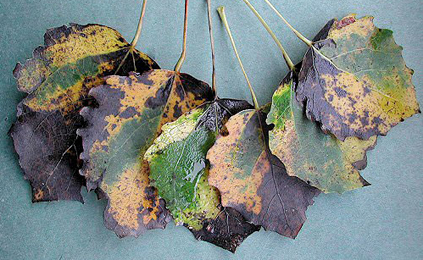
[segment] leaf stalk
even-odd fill
[[[225,12],[225,6],[221,6],[217,8],[217,10],[221,19],[223,23],[230,40],[234,51],[237,58],[240,66],[245,78],[249,88],[251,94],[255,109],[258,110],[260,109],[259,102],[258,104],[257,98],[251,84],[247,74],[244,68],[243,64],[239,55],[229,26]]]
[[[142,29],[143,19],[145,14],[146,8],[147,0],[143,0],[142,9],[141,8],[141,13],[138,24],[136,33],[132,41],[131,42],[131,50],[135,49],[136,46],[141,34]]]
[[[176,65],[175,66],[174,70],[179,73],[182,66],[186,58],[186,54],[187,36],[188,16],[188,12],[189,0],[185,0],[185,7],[184,22],[183,41],[183,46],[181,55]]]
[[[280,17],[283,21],[294,33],[298,38],[310,47],[312,47],[312,42],[294,28],[282,15],[274,6],[275,5],[271,4],[269,0],[264,0],[271,9]]]
[[[216,84],[216,80],[215,61],[215,49],[214,44],[213,29],[212,25],[211,6],[211,0],[206,0],[207,2],[208,22],[209,31],[211,48],[212,64],[212,89],[215,95],[217,94]]]
[[[256,16],[258,19],[260,21],[267,31],[271,36],[281,51],[285,61],[288,67],[293,71],[295,70],[295,66],[289,56],[281,43],[276,36],[262,17],[251,4],[248,0],[243,0],[246,4]]]

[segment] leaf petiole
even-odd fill
[[[188,12],[189,0],[185,0],[185,9],[184,22],[183,41],[183,47],[181,55],[174,69],[176,72],[180,72],[180,70],[186,58],[186,53],[187,35],[188,16]]]
[[[145,13],[146,8],[147,0],[143,0],[142,8],[141,9],[141,13],[138,24],[136,33],[131,43],[127,53],[126,53],[124,57],[120,63],[114,74],[117,74],[120,70],[125,62],[129,55],[130,54],[132,54],[133,63],[134,71],[137,71],[136,65],[135,58],[133,54],[136,46],[140,37],[142,28],[143,20]]]
[[[258,110],[260,109],[256,96],[249,79],[244,68],[243,64],[239,55],[232,35],[226,16],[225,11],[225,6],[221,6],[217,8],[217,10],[226,30],[231,42],[233,49],[238,60],[240,66],[248,85],[251,94],[255,109]]]
[[[132,41],[131,42],[131,50],[135,49],[136,46],[141,34],[142,28],[143,20],[145,13],[146,8],[147,0],[143,0],[142,9],[141,8],[141,13],[138,24],[136,33]]]
[[[208,22],[209,31],[211,47],[212,63],[212,89],[215,95],[217,94],[216,85],[215,65],[215,53],[214,42],[212,25],[211,6],[211,0],[206,0],[207,2]]]
[[[268,25],[261,16],[251,4],[248,0],[243,0],[260,21],[267,31],[271,36],[281,51],[286,62],[288,67],[293,71],[295,70],[295,66],[289,56],[281,43],[273,32]]]
[[[312,47],[313,42],[308,39],[294,28],[293,27],[282,15],[270,2],[269,0],[264,0],[268,5],[283,21],[294,33],[297,37],[310,47]]]

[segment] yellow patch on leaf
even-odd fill
[[[119,176],[119,180],[110,185],[103,181],[100,187],[107,195],[109,199],[109,204],[108,211],[114,218],[119,225],[136,230],[140,227],[140,220],[145,226],[152,220],[156,220],[159,202],[158,196],[148,196],[145,191],[148,186],[149,188],[148,169],[148,164],[144,161],[141,167],[141,163],[130,166]],[[155,198],[152,202],[151,198]],[[142,219],[139,218],[141,214]]]
[[[333,24],[332,28],[329,33],[327,38],[330,38],[336,41],[339,40],[346,40],[350,39],[352,34],[358,35],[362,37],[369,37],[373,32],[375,28],[373,21],[374,17],[370,16],[362,17],[364,18],[356,19],[356,14],[350,14],[342,19],[341,21],[337,21]],[[337,27],[345,21],[349,21],[347,20],[351,20],[355,22],[353,22],[348,24],[348,26],[341,26],[341,28]]]
[[[222,205],[226,207],[231,207],[231,205],[237,205],[244,204],[247,210],[257,214],[262,210],[261,198],[257,193],[263,179],[263,175],[271,167],[264,151],[257,160],[255,165],[251,172],[245,173],[235,162],[239,153],[239,146],[242,141],[240,138],[242,132],[242,128],[245,127],[245,122],[249,121],[255,114],[256,110],[251,110],[251,112],[232,116],[226,125],[229,135],[224,137],[219,137],[214,145],[208,152],[207,156],[212,162],[212,166],[209,172],[209,184],[218,188],[221,194],[222,201]]]

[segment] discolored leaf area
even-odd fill
[[[342,141],[349,136],[367,139],[375,135],[386,135],[389,130],[398,123],[420,111],[412,81],[413,71],[406,66],[402,56],[402,48],[395,43],[392,31],[375,27],[373,23],[373,17],[368,16],[358,19],[352,14],[339,21],[333,19],[325,26],[315,39],[313,47],[308,50],[303,60],[296,92],[297,100],[301,103],[305,102],[308,117],[321,123],[322,129],[333,134]]]
[[[359,170],[365,168],[366,164],[366,151],[373,148],[376,143],[376,135],[367,140],[362,140],[356,137],[348,137],[343,141],[338,140],[335,136],[323,133],[319,126],[307,119],[300,104],[295,100],[293,92],[297,81],[295,73],[291,72],[286,77],[273,95],[271,109],[268,115],[266,123],[274,125],[273,129],[269,133],[269,146],[272,153],[278,157],[285,166],[289,175],[296,176],[324,192],[337,192],[339,193],[369,185],[360,175]]]
[[[157,138],[144,155],[150,166],[150,176],[151,184],[156,187],[161,198],[165,199],[167,207],[170,211],[177,225],[184,225],[200,240],[208,241],[233,252],[244,239],[259,228],[246,222],[240,214],[231,208],[223,208],[220,204],[220,198],[218,190],[208,184],[208,164],[206,160],[206,153],[214,143],[217,136],[224,126],[229,117],[243,110],[253,108],[245,101],[226,99],[217,99],[214,101],[206,104],[182,116],[174,122],[164,125],[162,129],[163,133]]]
[[[83,139],[83,151],[80,157],[84,162],[81,174],[85,176],[89,190],[98,188],[101,195],[108,199],[108,204],[104,213],[106,226],[114,231],[119,236],[137,236],[146,230],[156,228],[164,228],[170,219],[163,200],[159,200],[156,190],[150,186],[149,175],[149,165],[143,158],[146,151],[160,133],[163,125],[173,121],[184,113],[190,111],[213,97],[212,92],[207,84],[196,79],[186,74],[165,70],[153,70],[141,74],[131,73],[127,76],[111,76],[106,79],[106,84],[92,89],[89,94],[98,102],[98,107],[86,107],[80,112],[88,124],[86,128],[78,129],[78,133]]]
[[[267,134],[267,127],[264,122],[265,114],[259,111],[249,109],[241,112],[231,117],[226,124],[228,135],[218,137],[213,147],[208,151],[207,158],[210,162],[209,184],[219,189],[223,206],[233,208],[241,213],[250,223],[263,226],[266,230],[275,231],[284,236],[295,238],[306,219],[305,212],[308,206],[313,203],[313,197],[318,195],[319,191],[297,178],[287,174],[284,166],[277,157],[271,155],[266,144]]]
[[[81,141],[77,138],[76,129],[82,125],[83,121],[78,111],[89,102],[87,96],[88,92],[92,87],[103,83],[103,76],[117,73],[126,74],[130,71],[135,70],[143,72],[159,66],[146,55],[132,48],[116,30],[105,26],[92,24],[84,25],[71,24],[70,26],[64,26],[47,30],[44,36],[44,45],[34,49],[33,58],[26,61],[24,65],[18,63],[13,73],[17,81],[18,90],[29,94],[17,107],[17,121],[10,130],[10,134],[13,139],[15,149],[19,156],[19,162],[24,172],[25,176],[31,183],[33,194],[33,202],[57,200],[75,200],[82,201],[80,190],[84,182],[78,172],[78,156],[81,146]]]

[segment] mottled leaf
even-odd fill
[[[117,31],[105,26],[92,24],[83,26],[72,23],[69,27],[64,26],[48,30],[44,36],[44,45],[34,49],[33,57],[25,62],[24,66],[18,63],[14,71],[18,89],[29,94],[17,107],[17,121],[10,131],[19,160],[26,178],[30,181],[33,192],[33,201],[45,201],[69,199],[82,201],[80,190],[83,180],[77,173],[77,156],[81,145],[76,134],[76,129],[83,123],[78,111],[87,103],[87,92],[94,86],[101,84],[105,75],[117,73],[127,73],[132,70],[144,71],[159,67],[156,63],[143,53],[133,50]]]
[[[98,102],[98,107],[87,107],[82,110],[81,114],[87,122],[87,127],[78,130],[78,134],[83,138],[83,151],[80,157],[84,162],[81,174],[85,176],[89,190],[98,188],[101,194],[108,199],[108,204],[104,214],[106,226],[120,236],[137,236],[148,229],[157,228],[163,228],[169,220],[169,216],[163,201],[158,199],[157,192],[149,183],[149,165],[143,158],[146,150],[160,133],[162,125],[176,119],[183,113],[191,110],[204,102],[212,98],[212,94],[208,85],[186,74],[165,70],[152,70],[142,74],[130,73],[129,77],[121,76],[111,76],[106,79],[106,84],[92,89],[89,94]]]
[[[353,136],[363,139],[376,135],[385,135],[393,126],[420,111],[412,81],[413,71],[407,67],[402,57],[402,48],[395,43],[392,31],[375,27],[372,17],[367,16],[357,20],[353,14],[339,21],[333,20],[328,23],[315,39],[314,46],[307,51],[302,63],[296,95],[298,101],[306,103],[306,111],[309,118],[321,122],[323,129],[334,134],[338,139],[343,140],[347,137]]]
[[[239,244],[249,235],[258,229],[253,225],[247,223],[239,213],[232,209],[224,208],[220,205],[220,198],[217,189],[209,185],[207,180],[208,166],[206,159],[207,152],[214,143],[217,136],[230,116],[251,107],[246,101],[223,99],[217,99],[198,108],[180,117],[177,121],[164,125],[162,129],[163,133],[158,137],[147,151],[144,158],[150,163],[150,178],[152,185],[156,187],[160,196],[165,199],[167,207],[173,216],[176,224],[188,227],[198,239],[208,241],[234,252]]]
[[[347,137],[344,141],[340,141],[330,134],[328,135],[323,133],[319,126],[307,119],[304,114],[301,106],[295,99],[292,91],[295,87],[297,81],[294,73],[290,72],[279,87],[275,92],[272,99],[272,106],[267,118],[267,123],[275,126],[269,133],[269,146],[273,154],[277,156],[285,166],[289,175],[296,176],[301,179],[325,192],[342,192],[362,187],[369,184],[361,177],[358,170],[363,169],[366,165],[366,151],[374,147],[376,140],[376,136],[371,137],[369,140],[362,140],[356,137]]]
[[[275,231],[284,236],[295,238],[306,219],[305,212],[308,206],[313,203],[313,197],[319,194],[319,191],[297,178],[287,175],[284,165],[275,156],[271,155],[266,144],[267,128],[264,121],[265,114],[250,109],[241,112],[231,117],[226,125],[228,132],[228,136],[219,136],[214,145],[207,154],[207,158],[210,162],[209,183],[219,189],[223,206],[233,208],[240,212],[248,221],[254,224],[263,226],[266,230]]]

